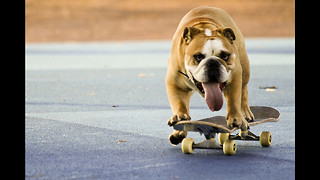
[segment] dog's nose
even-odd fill
[[[207,62],[207,67],[210,68],[215,68],[219,67],[219,62],[217,60],[211,59]]]
[[[207,65],[207,75],[209,79],[209,81],[219,82],[218,81],[218,80],[220,77],[220,64],[217,60],[211,59],[207,62],[206,67]]]

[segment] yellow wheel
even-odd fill
[[[264,131],[260,133],[260,137],[259,139],[261,146],[265,147],[269,147],[271,145],[272,139],[271,133],[268,131]]]
[[[192,146],[193,146],[194,142],[195,141],[191,138],[184,138],[182,142],[181,149],[182,147],[182,152],[186,154],[192,154],[194,150]]]
[[[229,139],[229,134],[231,133],[219,133],[219,143],[222,144],[228,139]]]
[[[225,155],[234,155],[236,151],[236,148],[237,150],[236,144],[234,140],[227,139],[223,144],[223,151]]]

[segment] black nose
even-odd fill
[[[207,62],[206,66],[207,68],[207,74],[209,81],[216,82],[218,82],[218,80],[220,76],[220,67],[221,65],[217,60],[211,59]]]
[[[219,63],[220,64],[217,60],[211,59],[207,62],[207,67],[210,68],[212,68],[219,67]]]

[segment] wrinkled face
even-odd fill
[[[227,84],[227,81],[231,72],[235,68],[236,50],[233,43],[233,41],[235,38],[232,31],[233,38],[230,39],[231,34],[225,33],[226,36],[223,35],[223,30],[220,30],[221,34],[208,29],[202,30],[192,33],[197,33],[192,35],[191,29],[189,33],[190,35],[191,39],[187,45],[185,51],[185,68],[188,75],[190,79],[196,86],[198,91],[202,97],[206,96],[206,100],[211,110],[221,109],[222,103],[222,97],[221,92]]]
[[[229,76],[230,72],[234,67],[234,63],[236,55],[233,52],[233,47],[228,47],[230,43],[226,40],[224,40],[220,37],[216,37],[211,39],[203,38],[197,42],[195,41],[191,43],[186,52],[185,59],[185,67],[187,71],[191,73],[194,78],[199,82],[205,83],[208,82],[226,82]],[[198,42],[201,44],[200,46]]]

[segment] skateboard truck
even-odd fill
[[[267,147],[271,145],[272,139],[271,133],[267,131],[263,131],[260,135],[260,136],[255,135],[255,134],[250,131],[246,131],[247,135],[242,137],[241,132],[240,132],[235,135],[232,135],[228,133],[220,133],[219,138],[219,142],[222,143],[226,140],[225,139],[239,140],[254,141],[263,141],[261,142],[260,142],[262,146]],[[267,140],[269,142],[263,142]],[[227,137],[222,137],[225,136]]]
[[[241,130],[240,128],[239,137],[240,135],[241,139],[245,139],[248,134],[248,130]]]
[[[246,140],[259,141],[259,136],[257,136],[250,131],[246,130],[245,131],[240,129],[240,132],[235,135],[230,135],[229,139],[230,137],[230,139],[241,140]]]

